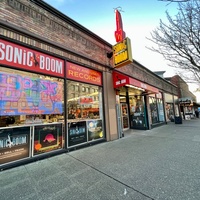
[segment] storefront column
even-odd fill
[[[114,89],[113,90],[112,73],[110,73],[104,72],[103,77],[104,95],[105,116],[106,133],[106,137],[107,141],[118,139],[117,125],[116,114],[116,107],[115,109],[116,101],[116,93]]]

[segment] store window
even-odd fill
[[[152,124],[158,123],[159,121],[158,115],[158,111],[156,99],[155,97],[150,96],[149,98],[149,102],[150,106],[151,116]]]
[[[102,96],[102,87],[74,81],[68,80],[67,83],[67,111],[68,133],[68,145],[71,146],[77,145],[82,143],[104,138],[103,123],[103,119]],[[78,87],[77,91],[70,89],[74,87]]]
[[[173,123],[174,119],[174,104],[172,103],[166,103],[165,107],[166,109],[166,115],[167,121],[172,121]]]
[[[136,95],[132,95],[133,91],[134,90],[129,90],[129,98],[130,112],[130,116],[131,128],[142,129],[146,129],[147,125],[146,120],[146,114],[145,109],[144,96]]]
[[[174,104],[173,95],[165,93],[164,95],[165,97],[165,103],[166,101],[165,105],[166,115],[166,119],[167,121],[171,121],[174,122],[175,116],[175,115],[174,111],[178,109],[176,109],[174,108]]]
[[[64,122],[64,114],[63,116],[64,108],[64,97],[63,93],[64,87],[64,83],[63,79],[26,72],[21,71],[17,70],[0,67],[0,127],[9,126],[13,126],[25,124],[40,124],[54,122]]]
[[[151,115],[152,124],[163,122],[165,121],[164,114],[164,109],[163,105],[162,94],[160,93],[156,94],[153,94],[149,96],[149,103],[150,107]]]
[[[91,85],[68,80],[67,83],[67,94],[67,106],[68,112],[67,110],[68,115],[67,119],[85,119],[83,120],[90,119],[102,119],[102,88],[98,86]],[[71,90],[71,88],[75,88],[76,87],[80,88],[76,91],[77,90]],[[81,88],[87,88],[86,90],[84,89],[84,90]]]

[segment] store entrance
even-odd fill
[[[122,126],[123,131],[124,131],[128,129],[129,129],[129,121],[128,108],[128,104],[126,103],[122,103],[120,104],[121,112]]]

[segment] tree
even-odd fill
[[[189,79],[200,83],[200,0],[191,0],[186,3],[178,3],[178,12],[173,19],[167,11],[166,14],[169,23],[164,23],[161,19],[159,25],[156,29],[151,32],[151,38],[146,38],[153,42],[157,46],[151,47],[146,47],[153,51],[162,54],[167,61],[169,61],[169,66],[179,68],[183,73],[187,72],[187,80]],[[189,78],[188,76],[192,74]]]

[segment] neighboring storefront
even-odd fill
[[[179,98],[178,100],[178,104],[179,102],[181,114],[183,119],[188,120],[189,120],[195,117],[195,110],[194,103],[191,97],[187,97],[183,98]]]
[[[123,130],[126,130],[130,128],[133,129],[145,129],[143,130],[149,129],[150,124],[149,123],[147,108],[148,105],[146,100],[148,95],[153,93],[154,95],[159,94],[159,90],[156,88],[140,81],[115,71],[113,73],[113,83],[114,87],[116,90],[119,97],[119,102],[121,110],[122,126]]]

